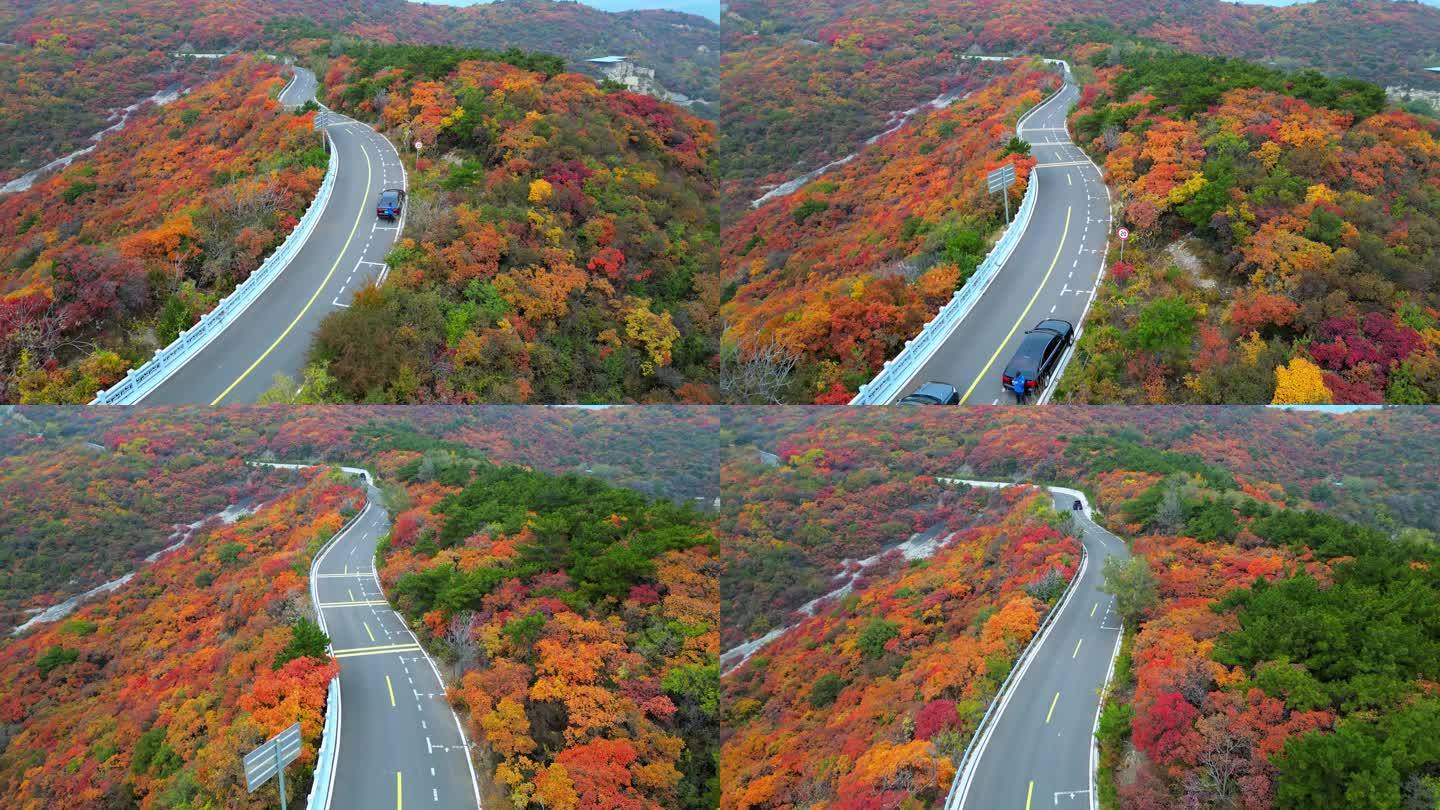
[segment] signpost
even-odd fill
[[[1125,243],[1129,236],[1129,232],[1127,228],[1121,226],[1116,233],[1121,242],[1120,257],[1120,261],[1123,262],[1123,256]]]
[[[1008,189],[1015,184],[1015,169],[1013,164],[1008,163],[1004,166],[991,172],[987,175],[987,187],[989,193],[1002,192],[1004,199],[1006,225],[1010,223],[1009,200]]]
[[[248,792],[253,793],[273,776],[277,777],[281,803],[281,810],[286,810],[286,796],[284,776],[284,767],[298,757],[302,749],[300,724],[297,722],[246,755],[243,760]]]

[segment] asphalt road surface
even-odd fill
[[[389,531],[390,519],[373,488],[365,511],[322,556],[315,566],[315,579],[324,627],[331,637],[333,653],[340,663],[340,734],[331,804],[335,810],[480,809],[479,791],[459,721],[447,701],[439,673],[399,615],[391,609],[382,592],[373,564],[375,543]]]
[[[953,384],[962,394],[961,404],[996,404],[1014,402],[1014,396],[1003,389],[1000,375],[1027,330],[1049,317],[1067,320],[1078,328],[1092,300],[1102,268],[1110,225],[1110,198],[1099,170],[1070,139],[1065,129],[1066,111],[1079,97],[1079,90],[1067,74],[1064,87],[1020,122],[1020,136],[1030,143],[1038,163],[1030,182],[1039,184],[1031,222],[1010,257],[979,301],[932,358],[901,387],[896,400],[930,380]],[[1068,359],[1068,353],[1048,382],[1051,389]],[[1048,390],[1040,397],[1032,397],[1030,402],[1048,398]]]
[[[307,100],[314,99],[317,88],[317,81],[314,75],[310,70],[302,68],[294,68],[294,78],[282,91],[279,97],[280,103],[288,108],[301,107]]]
[[[972,778],[962,786],[958,807],[973,810],[1088,810],[1091,806],[1092,740],[1099,709],[1099,695],[1116,649],[1122,621],[1113,610],[1113,597],[1100,591],[1102,561],[1108,556],[1128,557],[1125,543],[1079,512],[1088,561],[1075,589],[1027,661],[981,741]],[[1070,511],[1072,496],[1056,494],[1055,502],[1058,509]]]
[[[356,290],[382,275],[385,258],[404,223],[379,220],[375,215],[375,204],[382,189],[405,186],[405,172],[393,144],[366,125],[338,114],[322,113],[331,122],[325,127],[340,154],[335,186],[316,226],[290,264],[238,318],[197,355],[141,400],[141,404],[188,404],[253,403],[282,373],[300,381],[313,334],[325,316],[347,305]],[[297,67],[298,77],[281,95],[286,104],[300,104],[315,95],[316,83],[313,73]]]

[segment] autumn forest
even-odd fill
[[[475,753],[489,807],[714,807],[718,801],[718,557],[709,512],[719,492],[713,450],[718,415],[702,409],[527,410],[255,408],[198,418],[195,410],[22,409],[0,416],[4,501],[0,553],[25,576],[5,583],[6,628],[91,586],[133,571],[130,579],[0,641],[4,680],[0,790],[16,807],[268,807],[276,793],[247,794],[237,757],[293,722],[301,723],[305,752],[291,775],[292,799],[308,791],[326,707],[326,683],[348,666],[329,655],[309,598],[307,572],[313,557],[366,504],[365,488],[331,464],[363,465],[376,475],[393,523],[376,553],[380,580],[414,633],[446,669],[451,702],[478,746]],[[300,471],[256,466],[271,460],[317,465]],[[192,529],[175,543],[175,523]]]
[[[1123,618],[1123,641],[1098,726],[1100,807],[1433,808],[1440,792],[1440,754],[1432,742],[1440,715],[1432,686],[1440,656],[1437,616],[1437,415],[1428,409],[1306,413],[1253,408],[1056,408],[978,409],[934,415],[935,409],[752,409],[727,422],[722,479],[722,806],[727,808],[940,806],[999,685],[1073,576],[1079,559],[1074,524],[1035,489],[975,490],[946,480],[956,476],[1068,486],[1085,492],[1106,526],[1130,546],[1131,562],[1104,578]]]
[[[0,19],[0,810],[1019,810],[1440,810],[1440,0],[714,0],[339,0],[12,0]]]
[[[264,399],[293,402],[716,402],[718,215],[713,171],[715,132],[711,114],[718,51],[715,25],[701,17],[659,10],[612,14],[575,3],[523,0],[459,8],[384,0],[335,4],[263,0],[247,6],[150,0],[123,9],[82,1],[29,4],[0,14],[5,147],[0,153],[0,263],[0,402],[86,404],[177,339],[244,281],[294,231],[325,178],[328,160],[320,104],[374,126],[402,147],[419,137],[435,150],[424,158],[407,155],[410,227],[387,257],[390,284],[358,290],[322,328],[295,334],[312,351],[283,375],[291,380]],[[653,84],[626,87],[587,59],[633,53],[653,75]],[[312,69],[321,83],[313,102],[289,111],[277,98],[295,72],[286,63]]]
[[[1063,600],[1084,559],[1077,523],[1036,488],[978,489],[955,480],[976,478],[1078,488],[1130,554],[1124,571],[1105,569],[1123,639],[1098,725],[1099,784],[1104,807],[1324,807],[1366,790],[1363,807],[1429,806],[1440,787],[1432,681],[1440,636],[1434,613],[1440,416],[1425,408],[1299,411],[1226,407],[982,409],[706,409],[652,406],[593,410],[314,407],[199,409],[14,409],[0,417],[6,563],[19,572],[2,594],[8,624],[26,625],[0,645],[7,682],[0,784],[24,806],[255,806],[228,761],[297,720],[307,746],[291,786],[307,791],[327,706],[325,683],[355,665],[329,655],[306,592],[309,561],[366,504],[366,489],[331,465],[361,465],[373,473],[389,518],[373,552],[384,597],[444,674],[447,701],[476,745],[472,759],[487,803],[519,807],[897,807],[940,805],[1013,669]],[[263,466],[272,460],[314,465],[297,471]]]
[[[1099,166],[1110,194],[1112,222],[1133,234],[1122,261],[1113,234],[1078,351],[1065,369],[1054,399],[1077,403],[1440,403],[1437,384],[1436,147],[1439,131],[1433,44],[1440,14],[1432,5],[1381,0],[1325,0],[1281,6],[1211,2],[939,0],[917,6],[877,0],[830,3],[729,3],[722,85],[735,88],[721,106],[719,175],[725,218],[721,252],[722,380],[732,402],[845,404],[964,286],[1004,230],[996,194],[986,194],[985,173],[1009,162],[1019,178],[1009,193],[1018,202],[1034,159],[1014,128],[1019,117],[1056,87],[1060,76],[1035,56],[1068,60],[1081,95],[1068,116],[1068,133]]]

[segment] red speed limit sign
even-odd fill
[[[1127,240],[1129,235],[1128,229],[1124,227],[1120,227],[1117,232],[1118,238],[1123,241]]]

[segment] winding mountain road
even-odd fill
[[[312,71],[302,68],[294,68],[294,75],[291,82],[287,84],[278,98],[282,105],[288,108],[296,108],[304,105],[306,101],[314,99],[318,86],[318,82]]]
[[[336,810],[435,808],[439,810],[480,810],[481,801],[464,731],[445,694],[445,687],[436,667],[383,594],[374,565],[375,543],[390,531],[390,519],[367,472],[346,469],[364,476],[369,493],[364,511],[318,557],[311,574],[322,627],[331,637],[333,655],[341,662],[339,742],[329,805]]]
[[[1038,184],[1034,213],[1017,246],[983,296],[940,348],[900,387],[895,399],[905,396],[927,381],[947,382],[961,391],[961,404],[997,404],[1014,401],[1002,388],[1001,373],[1026,331],[1045,318],[1067,319],[1079,329],[1100,284],[1111,224],[1109,192],[1099,168],[1069,138],[1066,127],[1067,110],[1079,97],[1079,89],[1067,69],[1062,89],[1022,117],[1017,128],[1038,161],[1029,182]],[[1069,358],[1068,352],[1051,376],[1048,387],[1036,401],[1047,401]]]
[[[382,189],[406,186],[406,174],[394,145],[367,125],[325,109],[316,118],[339,154],[336,183],[315,227],[287,267],[230,326],[141,400],[140,404],[190,404],[253,403],[283,373],[298,381],[302,376],[313,332],[327,314],[348,305],[354,293],[372,279],[383,279],[385,259],[404,224],[404,217],[397,223],[377,219],[375,203]],[[314,98],[317,86],[313,72],[297,67],[295,79],[282,91],[281,100],[286,106],[299,106]]]
[[[1108,556],[1129,557],[1126,544],[1094,521],[1087,507],[1077,515],[1088,557],[1055,617],[1018,663],[1014,682],[995,708],[996,714],[977,739],[975,752],[957,779],[945,810],[993,810],[997,808],[1084,810],[1098,806],[1092,781],[1097,763],[1094,736],[1100,708],[1101,690],[1108,680],[1121,637],[1121,620],[1113,609],[1114,598],[1100,591],[1102,563]],[[1075,495],[1052,487],[1056,509],[1070,511]]]

